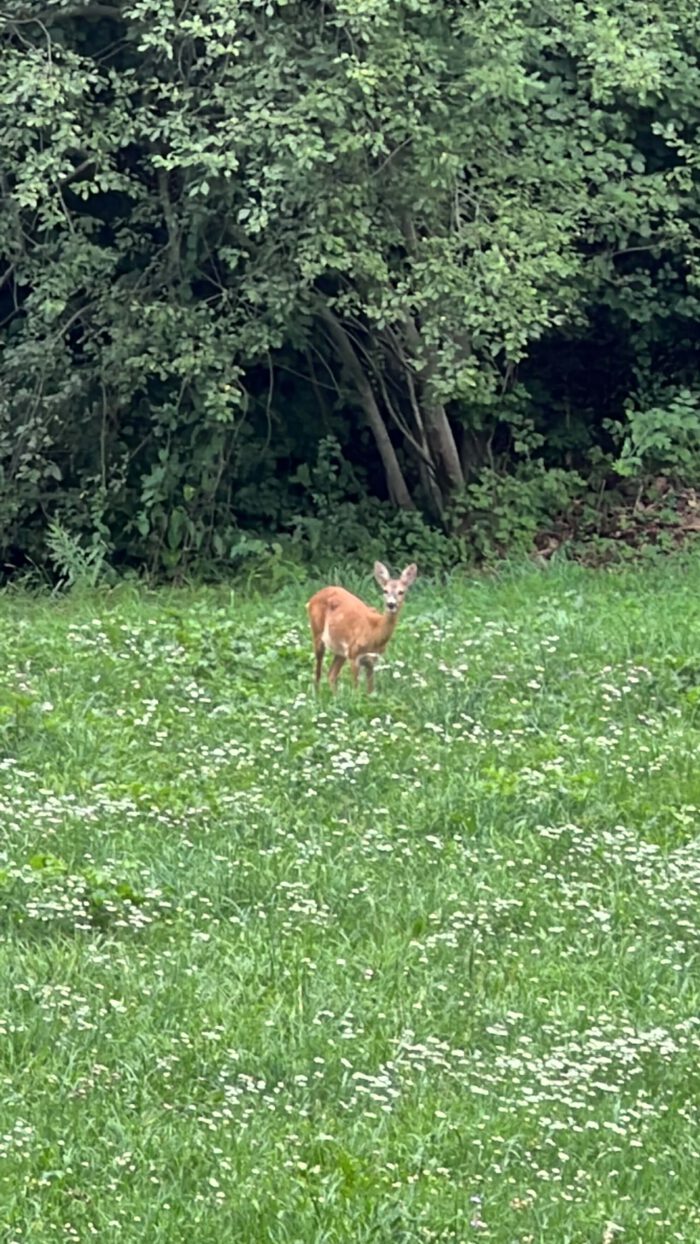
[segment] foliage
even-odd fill
[[[335,438],[327,437],[320,442],[317,460],[311,467],[301,466],[294,479],[304,487],[302,510],[292,520],[292,543],[312,565],[339,564],[357,554],[367,563],[385,557],[389,549],[396,564],[414,560],[434,572],[445,571],[466,560],[466,547],[463,541],[432,524],[417,511],[397,509],[387,503],[363,495],[362,483],[348,465]]]
[[[50,558],[61,586],[69,587],[94,588],[105,575],[107,547],[96,532],[90,548],[85,548],[80,537],[74,537],[56,521],[49,525],[47,536],[47,546]]]
[[[616,467],[620,475],[633,477],[642,473],[659,472],[683,479],[700,479],[700,410],[697,392],[682,389],[665,393],[664,405],[652,405],[641,409],[629,408],[627,412],[627,424]]]
[[[0,1137],[0,1199],[7,1238],[41,1244],[94,1238],[109,1244],[295,1240],[397,1244],[397,1240],[604,1241],[616,1223],[624,1239],[652,1242],[696,1238],[700,986],[695,966],[700,945],[698,559],[689,557],[639,572],[593,573],[567,564],[436,583],[419,577],[377,676],[376,696],[311,692],[313,658],[303,604],[320,580],[287,586],[267,601],[227,589],[138,591],[133,583],[56,598],[1,595],[2,700],[17,724],[4,735],[0,777],[0,978],[3,1121]],[[368,561],[361,582],[339,571],[339,578],[376,600]]]
[[[575,472],[557,468],[546,469],[540,462],[530,467],[522,467],[513,475],[504,475],[486,467],[453,506],[453,514],[461,529],[468,533],[469,543],[485,561],[509,554],[523,554],[533,549],[537,533],[566,515],[585,489],[585,481]]]
[[[565,0],[554,11],[504,0],[454,5],[445,0],[269,0],[194,0],[183,8],[142,0],[111,3],[3,0],[0,27],[0,522],[4,557],[44,559],[52,520],[86,544],[103,541],[112,561],[180,577],[194,566],[228,565],[245,539],[274,540],[299,516],[300,476],[330,434],[367,494],[443,524],[453,502],[499,457],[499,471],[519,468],[521,429],[530,428],[530,452],[550,469],[590,470],[590,454],[609,450],[609,421],[621,429],[623,470],[644,470],[665,435],[678,445],[679,392],[696,393],[698,194],[698,12],[690,0],[648,5],[612,0],[603,7]],[[696,460],[679,453],[673,472],[696,471]]]

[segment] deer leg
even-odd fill
[[[315,688],[318,692],[322,671],[322,665],[325,652],[325,647],[322,641],[319,641],[315,646],[315,655],[316,659],[315,670]]]
[[[357,687],[358,683],[359,675],[359,663],[357,659],[353,659],[351,662],[351,673],[354,686]]]
[[[365,673],[366,679],[367,692],[371,693],[373,690],[374,659],[372,655],[367,655],[360,659]]]
[[[342,668],[345,663],[346,658],[343,656],[336,655],[333,660],[329,669],[328,676],[329,682],[332,689],[335,693],[337,680]]]

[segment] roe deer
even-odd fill
[[[321,677],[323,660],[327,648],[334,656],[327,676],[333,692],[344,663],[349,660],[354,684],[357,685],[360,665],[365,671],[368,693],[373,690],[373,667],[377,656],[383,653],[393,634],[406,592],[417,576],[417,568],[414,563],[406,567],[398,579],[392,579],[383,563],[375,562],[374,575],[383,592],[385,605],[384,614],[368,606],[356,596],[341,587],[326,587],[315,594],[307,604],[316,660],[315,685],[318,690]]]

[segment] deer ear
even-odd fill
[[[380,586],[384,587],[387,582],[389,581],[390,577],[388,570],[383,564],[377,561],[374,565],[374,574],[376,579]]]
[[[417,576],[417,568],[416,564],[411,564],[402,571],[400,578],[402,583],[408,588],[415,580]]]

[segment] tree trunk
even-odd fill
[[[341,360],[348,372],[358,393],[368,423],[372,431],[383,466],[389,494],[392,503],[401,508],[414,509],[415,505],[409,491],[398,459],[380,411],[371,385],[358,358],[352,343],[342,324],[327,305],[321,301],[319,308],[321,316],[329,330]]]
[[[427,437],[445,485],[444,491],[449,494],[464,487],[465,480],[457,444],[443,404],[433,398],[430,391],[430,384],[436,365],[433,351],[423,347],[417,326],[412,317],[407,316],[405,322],[407,344],[415,357],[425,356],[428,365],[420,374],[421,387],[423,391],[423,400],[421,404]]]
[[[446,492],[452,493],[464,487],[465,482],[459,454],[452,429],[442,403],[432,403],[429,398],[424,404],[426,426],[429,438],[434,447],[448,486]]]

